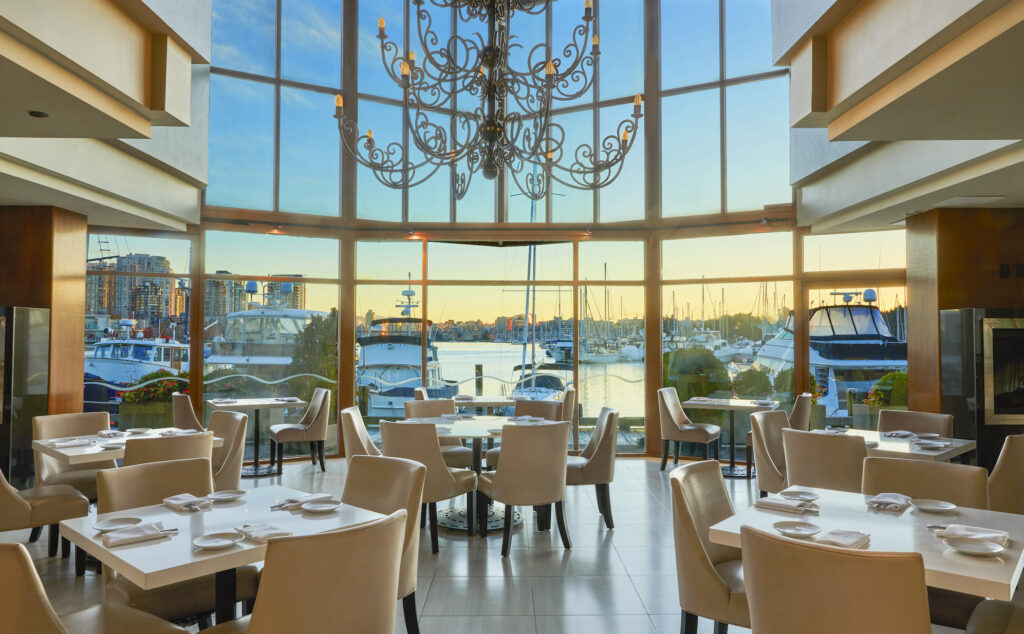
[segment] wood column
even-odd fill
[[[938,289],[938,210],[909,217],[906,222],[907,234],[907,277],[908,299],[907,308],[908,406],[910,410],[941,412],[941,387]]]
[[[50,309],[50,339],[48,393],[48,412],[52,414],[81,412],[83,407],[85,286],[87,235],[87,220],[85,216],[59,208],[40,206],[0,207],[0,295],[0,305],[45,308]]]

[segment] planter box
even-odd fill
[[[825,427],[826,415],[826,409],[824,404],[812,404],[810,412],[809,423],[809,429],[822,429]]]
[[[126,403],[122,402],[119,407],[119,414],[118,427],[121,431],[136,427],[157,428],[173,426],[173,412],[171,402],[158,402]]]

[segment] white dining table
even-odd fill
[[[196,512],[175,511],[161,504],[97,515],[93,509],[87,516],[61,521],[60,535],[143,589],[151,589],[212,574],[216,574],[216,618],[219,623],[234,618],[235,598],[235,568],[264,560],[266,545],[246,540],[223,550],[201,550],[192,545],[193,539],[209,533],[233,531],[242,524],[265,522],[298,536],[315,534],[365,523],[384,517],[379,513],[344,504],[335,512],[317,514],[301,511],[271,510],[271,506],[285,499],[302,495],[302,491],[276,485],[250,489],[242,499],[231,502],[213,504],[212,508]],[[93,527],[97,521],[117,517],[135,517],[147,522],[161,521],[165,529],[178,528],[178,534],[160,539],[107,548]]]
[[[157,428],[143,434],[130,434],[116,438],[105,438],[94,435],[78,436],[72,438],[89,440],[92,445],[61,448],[55,447],[49,443],[54,439],[42,440],[33,440],[32,449],[59,460],[62,464],[73,465],[79,465],[124,458],[124,447],[123,443],[119,448],[105,448],[100,445],[114,441],[125,441],[136,438],[161,438],[160,432],[170,428]],[[224,442],[222,438],[214,437],[213,442],[213,447],[221,447]]]
[[[900,458],[941,462],[947,462],[953,458],[976,450],[976,441],[967,439],[942,439],[951,442],[951,446],[938,449],[924,449],[914,443],[915,437],[905,438],[899,438],[887,437],[878,431],[852,428],[845,430],[845,434],[863,437],[866,442],[878,442],[878,447],[868,447],[867,454],[870,456]]]
[[[802,515],[761,509],[751,506],[710,527],[709,538],[712,543],[741,548],[740,526],[748,526],[774,534],[773,524],[780,521],[798,520],[812,523],[822,527],[820,535],[834,529],[862,531],[870,535],[870,543],[866,550],[884,552],[914,552],[922,554],[926,583],[930,586],[983,597],[1009,600],[1017,587],[1024,565],[1024,515],[1019,515],[962,507],[953,513],[928,513],[909,508],[899,515],[868,510],[865,502],[873,496],[822,489],[790,486],[790,490],[810,491],[818,494],[819,515]],[[1006,531],[1010,538],[1007,550],[995,557],[980,557],[961,554],[946,545],[943,540],[928,529],[926,525],[948,525],[954,523]]]
[[[260,452],[261,436],[260,411],[266,409],[282,409],[300,407],[304,407],[308,404],[300,399],[293,397],[268,397],[264,398],[230,399],[223,398],[206,400],[206,406],[213,410],[254,410],[253,420],[254,455],[253,464],[243,466],[241,475],[245,477],[259,477],[277,475],[276,468],[266,465],[260,465]]]
[[[454,403],[457,408],[482,408],[486,409],[488,414],[493,414],[496,408],[514,407],[516,400],[510,397],[497,395],[480,395],[472,396],[458,395],[453,398]]]
[[[722,467],[723,475],[727,477],[747,477],[748,467],[737,467],[736,462],[735,419],[736,412],[751,413],[776,409],[780,404],[776,401],[761,401],[750,399],[728,399],[696,397],[689,399],[681,404],[684,409],[702,409],[724,411],[729,411],[729,427],[730,457],[729,464]]]

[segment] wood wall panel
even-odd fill
[[[909,300],[907,309],[908,339],[908,405],[911,410],[941,412],[941,380],[940,369],[937,254],[938,210],[907,218],[907,269],[906,274]]]

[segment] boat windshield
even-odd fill
[[[239,342],[290,341],[303,331],[309,320],[304,318],[283,316],[248,316],[229,319],[226,326],[224,337],[228,342]]]
[[[135,345],[132,350],[132,359],[139,361],[154,361],[154,350],[156,350],[155,346]]]
[[[418,320],[408,321],[385,321],[371,324],[370,336],[417,336],[421,334],[422,328],[422,322]]]
[[[889,338],[893,336],[877,308],[870,306],[834,306],[817,309],[812,315],[809,321],[809,333],[811,337],[848,336],[879,336]]]

